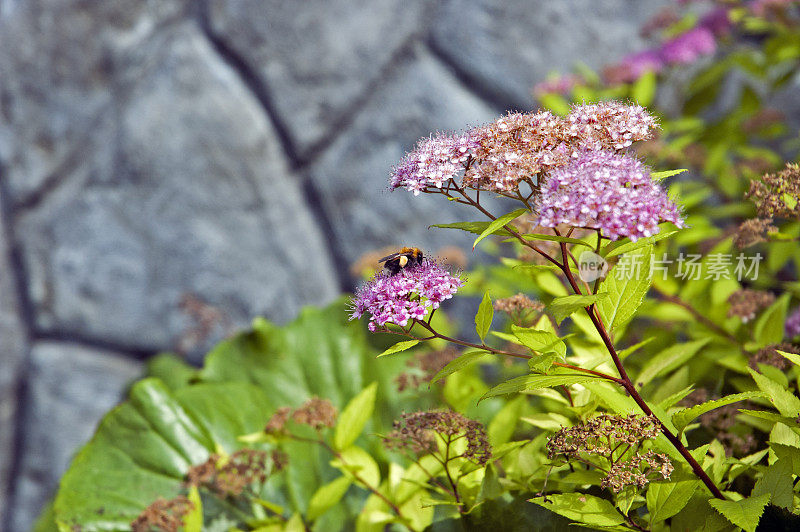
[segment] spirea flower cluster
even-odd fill
[[[659,231],[658,224],[662,221],[669,221],[679,226],[683,225],[680,211],[659,185],[652,180],[646,166],[636,159],[606,151],[587,151],[568,165],[553,171],[546,177],[534,204],[534,212],[538,214],[537,224],[547,227],[556,227],[561,224],[577,227],[599,229],[604,236],[612,240],[627,237],[634,241],[639,238],[651,236]]]
[[[492,458],[492,452],[485,429],[480,422],[470,419],[458,413],[450,411],[426,411],[403,414],[400,420],[396,420],[393,425],[394,430],[384,438],[384,443],[389,449],[406,450],[418,455],[438,452],[436,434],[440,437],[443,443],[452,442],[463,437],[466,441],[466,449],[461,456],[480,465],[486,464]]]
[[[605,102],[597,104],[575,106],[566,117],[557,116],[547,111],[524,113],[511,113],[488,125],[474,129],[462,135],[440,134],[423,140],[393,169],[390,180],[390,189],[405,188],[415,194],[440,189],[463,174],[463,185],[470,188],[505,193],[515,192],[523,181],[535,189],[540,175],[567,164],[586,149],[622,150],[636,141],[650,139],[658,127],[656,120],[642,106],[625,104],[618,102]]]
[[[351,319],[358,319],[367,312],[370,316],[369,328],[372,332],[390,322],[405,328],[409,321],[424,319],[430,311],[437,309],[443,301],[452,297],[463,284],[462,277],[451,273],[435,261],[424,260],[419,266],[404,269],[394,276],[384,273],[378,274],[369,282],[360,287],[351,301]]]

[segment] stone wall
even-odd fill
[[[194,358],[228,330],[260,314],[279,322],[289,320],[303,304],[323,304],[354,284],[346,269],[361,253],[386,245],[413,243],[433,250],[454,242],[454,235],[427,231],[428,224],[453,221],[460,206],[386,191],[387,171],[420,136],[488,121],[508,108],[531,108],[530,88],[552,70],[568,69],[578,61],[597,67],[641,46],[636,29],[665,2],[633,0],[490,1],[372,0],[145,0],[109,2],[85,0],[0,0],[0,439],[0,507],[7,530],[25,531],[54,489],[75,448],[89,438],[100,416],[122,397],[128,383],[142,373],[142,359],[159,350],[181,348]],[[185,343],[187,330],[206,316],[220,321]]]

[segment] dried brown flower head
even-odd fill
[[[779,344],[770,345],[763,348],[750,358],[749,365],[753,370],[758,370],[758,364],[766,364],[777,368],[784,371],[791,367],[791,363],[776,351],[781,351],[796,354],[800,354],[800,350],[788,342]]]
[[[774,174],[765,174],[760,181],[756,180],[752,181],[750,189],[745,197],[754,200],[760,217],[777,217],[793,219],[800,219],[800,165],[788,163],[782,171]]]
[[[753,319],[760,310],[767,307],[773,303],[775,299],[774,295],[768,292],[748,289],[742,289],[732,293],[727,300],[730,305],[728,312],[728,317],[738,316],[745,323]]]
[[[316,397],[312,397],[292,413],[292,420],[297,423],[307,425],[319,430],[326,427],[334,427],[338,413],[336,408],[329,400]]]
[[[671,462],[666,455],[649,451],[643,454],[638,453],[645,440],[654,440],[661,432],[660,424],[655,416],[642,416],[634,415],[622,416],[606,414],[600,414],[580,425],[560,429],[547,442],[548,458],[553,459],[561,457],[567,460],[576,460],[598,466],[590,460],[600,458],[608,463],[607,474],[602,483],[602,487],[607,487],[617,492],[629,485],[644,487],[655,474],[667,479],[672,471]]]
[[[194,507],[193,503],[183,496],[179,496],[173,499],[167,500],[163,498],[159,498],[145,509],[131,524],[132,532],[149,532],[153,530],[165,532],[177,532],[183,525],[183,517],[191,511]]]
[[[190,468],[186,476],[186,484],[190,486],[202,486],[208,488],[221,497],[235,497],[241,495],[246,488],[254,484],[263,484],[272,472],[278,471],[285,466],[286,461],[284,456],[280,453],[249,449],[242,449],[227,457],[222,457],[217,454],[212,454],[206,462]]]
[[[544,304],[538,301],[533,300],[521,293],[516,294],[516,295],[506,298],[497,299],[493,304],[494,310],[507,313],[508,314],[514,314],[528,312],[540,312],[544,310]]]
[[[601,480],[601,488],[608,488],[617,493],[621,491],[627,486],[635,486],[640,489],[646,486],[652,477],[659,476],[663,479],[668,479],[674,469],[667,455],[650,450],[641,455],[636,453],[630,460],[618,461],[611,466],[606,477]]]
[[[264,431],[268,433],[279,433],[284,431],[287,423],[292,414],[292,409],[289,407],[279,407],[268,421],[265,427]]]
[[[426,411],[403,414],[400,420],[394,422],[394,430],[383,439],[385,444],[389,449],[407,450],[416,454],[425,454],[437,452],[436,434],[442,438],[443,443],[452,442],[464,437],[468,445],[462,457],[481,465],[485,464],[491,459],[492,451],[483,425],[458,413],[450,411]]]
[[[744,221],[739,227],[734,234],[733,243],[738,249],[743,249],[756,244],[767,240],[766,235],[769,233],[777,232],[778,228],[772,225],[772,218],[757,218]]]

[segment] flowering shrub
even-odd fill
[[[464,253],[438,251],[439,258],[370,276],[350,301],[307,311],[283,328],[262,320],[214,348],[199,371],[165,354],[150,363],[151,376],[132,387],[129,400],[106,416],[91,442],[76,456],[38,530],[386,530],[573,530],[573,523],[598,530],[777,530],[798,528],[800,461],[800,246],[800,179],[796,164],[782,162],[797,151],[777,112],[762,108],[758,93],[767,99],[798,69],[800,16],[792,2],[758,0],[746,3],[717,2],[705,13],[666,11],[644,29],[658,41],[597,76],[587,72],[552,81],[536,90],[547,110],[508,114],[481,128],[423,138],[390,173],[389,187],[461,203],[481,220],[436,226],[468,232],[500,260],[462,274],[443,259]],[[673,66],[698,61],[677,115],[647,109]],[[731,110],[713,110],[721,80],[739,68],[763,84],[756,90],[746,85]],[[464,295],[480,297],[473,333],[444,318],[448,307],[472,302]],[[375,270],[386,251],[358,262],[357,274]],[[487,196],[505,198],[488,207]]]

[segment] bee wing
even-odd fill
[[[403,252],[397,252],[392,254],[391,254],[378,260],[379,263],[382,262],[395,258],[403,254],[401,253]]]

